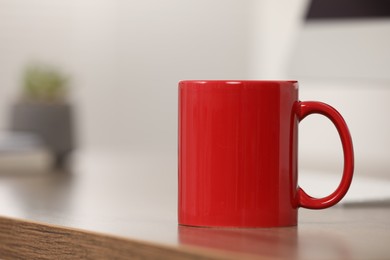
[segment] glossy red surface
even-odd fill
[[[342,179],[336,190],[331,194],[323,198],[313,198],[308,195],[301,189],[299,189],[299,206],[302,207],[312,209],[321,209],[333,206],[342,199],[350,187],[352,180],[354,168],[354,156],[352,140],[347,126],[342,116],[332,107],[324,103],[312,101],[308,101],[304,102],[300,102],[296,112],[298,116],[299,120],[301,120],[307,116],[314,113],[321,114],[329,118],[334,124],[340,136],[344,154],[344,166]]]
[[[291,226],[297,224],[297,211],[299,206],[310,208],[324,208],[337,203],[345,194],[351,182],[353,169],[353,149],[348,130],[343,119],[333,108],[318,102],[298,102],[298,83],[294,81],[180,81],[179,86],[179,191],[178,212],[179,224],[196,226],[243,227],[262,227]],[[346,164],[342,181],[339,187],[334,193],[323,199],[313,199],[297,186],[297,144],[298,122],[310,113],[320,113],[329,117],[335,124],[342,137]]]

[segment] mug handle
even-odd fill
[[[328,196],[321,198],[314,198],[310,196],[302,189],[298,186],[298,206],[301,207],[311,209],[322,209],[330,207],[336,204],[344,197],[350,186],[352,180],[354,168],[354,156],[352,140],[346,123],[340,113],[332,107],[324,103],[315,101],[307,101],[303,102],[298,102],[296,112],[299,121],[303,120],[307,116],[311,114],[320,114],[325,116],[331,120],[336,127],[342,143],[344,158],[344,166],[342,178],[340,183],[336,190]]]

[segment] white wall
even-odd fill
[[[73,76],[71,99],[77,108],[79,144],[82,149],[95,149],[125,148],[140,149],[149,148],[175,152],[177,143],[177,81],[181,79],[204,79],[231,78],[273,79],[296,78],[301,81],[300,96],[302,100],[313,99],[327,102],[339,109],[346,119],[354,139],[358,171],[369,174],[368,168],[380,172],[390,172],[389,141],[390,124],[384,112],[388,111],[389,85],[386,81],[376,81],[377,73],[387,72],[388,59],[382,60],[373,57],[371,52],[364,53],[363,58],[382,66],[380,72],[372,69],[365,81],[333,78],[335,70],[328,64],[305,63],[311,52],[308,48],[315,47],[320,50],[332,46],[329,41],[330,37],[335,31],[328,27],[303,27],[302,17],[306,9],[308,0],[246,0],[170,0],[166,1],[104,0],[63,1],[57,0],[0,0],[0,130],[7,127],[8,107],[18,97],[20,72],[26,63],[36,60],[58,65]],[[300,140],[300,163],[302,167],[336,170],[341,169],[341,149],[337,134],[328,121],[319,117],[311,117],[302,122]],[[340,41],[351,39],[361,45],[381,47],[374,50],[374,54],[388,49],[371,36],[361,43],[362,37],[349,35],[352,29],[348,26],[335,32]],[[354,58],[350,56],[344,68],[364,68],[363,63],[356,64]],[[317,62],[327,57],[329,53],[316,51]],[[383,28],[368,25],[368,33]],[[347,69],[348,76],[353,76],[354,70]],[[389,42],[390,32],[382,36]],[[316,72],[330,72],[323,76]],[[346,75],[342,69],[339,75]]]
[[[370,20],[321,21],[311,22],[302,27],[298,34],[287,68],[288,75],[301,80],[301,100],[312,99],[324,101],[336,107],[346,119],[353,137],[356,161],[356,174],[370,176],[375,175],[390,176],[390,153],[388,149],[390,145],[390,118],[387,114],[390,109],[390,58],[390,19],[372,19]],[[333,170],[341,168],[341,147],[339,139],[330,123],[325,120],[313,117],[302,123],[300,139],[302,166],[314,169],[319,166],[323,169]]]
[[[312,21],[306,24],[297,34],[298,38],[292,54],[289,58],[290,59],[288,71],[290,74],[302,77],[325,79],[356,79],[378,81],[390,81],[390,53],[389,49],[390,43],[390,19],[360,19],[362,20],[328,21]]]
[[[332,105],[342,114],[348,125],[353,140],[355,155],[355,172],[357,175],[374,176],[390,176],[390,153],[388,149],[390,145],[390,117],[386,115],[390,108],[390,104],[388,101],[390,97],[390,84],[358,80],[341,81],[331,80],[323,81],[306,79],[301,81],[300,88],[300,96],[301,100],[319,100]],[[325,117],[319,116],[311,116],[304,119],[300,124],[300,133],[299,137],[300,153],[300,167],[312,170],[323,170],[331,172],[340,172],[342,168],[342,153],[341,143],[334,126]]]
[[[390,108],[390,53],[390,20],[328,21],[304,23],[304,17],[308,4],[308,0],[280,1],[265,0],[256,2],[254,9],[253,57],[250,70],[251,78],[298,79],[300,83],[300,100],[319,100],[334,106],[343,115],[349,126],[354,144],[356,173],[360,175],[390,175],[390,122],[390,117],[386,115]],[[300,168],[333,172],[339,172],[342,168],[342,152],[340,140],[334,127],[328,120],[320,116],[311,116],[301,122],[299,140],[299,160]]]
[[[6,127],[7,123],[8,107],[18,91],[21,71],[26,63],[34,60],[53,61],[57,64],[63,65],[70,53],[71,33],[71,16],[69,3],[57,1],[6,1],[2,0],[0,3],[0,128]]]
[[[253,19],[252,46],[251,56],[250,77],[254,79],[285,79],[288,77],[287,70],[288,62],[294,50],[293,48],[304,22],[303,18],[308,4],[308,0],[264,0],[260,1],[255,1],[252,12]]]
[[[0,128],[7,128],[7,108],[17,96],[21,68],[32,59],[58,65],[72,75],[72,99],[78,110],[79,141],[82,148],[105,147],[123,147],[127,148],[152,147],[168,147],[172,150],[176,150],[177,126],[177,82],[181,79],[247,78],[249,69],[251,22],[252,1],[226,0],[208,1],[204,0],[134,1],[109,0],[61,1],[38,0],[28,1],[1,0],[0,5],[0,105]]]

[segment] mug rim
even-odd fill
[[[200,84],[215,83],[232,84],[251,83],[293,83],[298,83],[298,80],[180,80],[179,83],[185,83]]]

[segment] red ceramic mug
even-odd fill
[[[194,226],[219,227],[272,227],[297,225],[298,208],[323,209],[334,205],[341,200],[346,193],[352,180],[354,163],[353,146],[349,131],[343,118],[335,109],[324,103],[313,101],[300,102],[298,98],[298,81],[261,81],[195,80],[179,82],[179,185],[178,218],[179,224]],[[325,198],[313,198],[304,192],[297,184],[297,166],[298,124],[300,120],[313,113],[321,114],[329,118],[336,127],[341,139],[344,155],[344,167],[342,179],[337,189]]]

